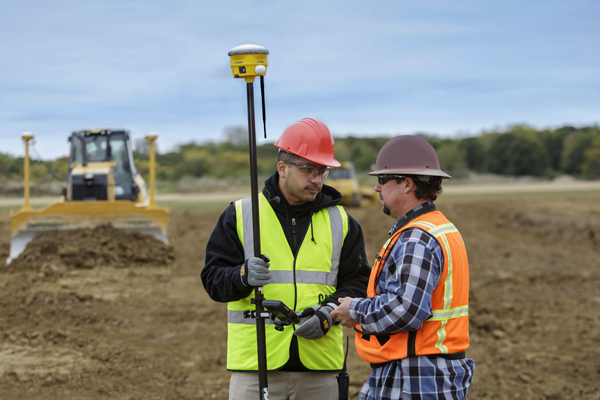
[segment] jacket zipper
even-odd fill
[[[296,266],[296,260],[298,249],[297,250],[296,237],[296,223],[295,218],[292,217],[291,221],[292,227],[292,239],[295,251],[294,253],[293,270],[294,293],[294,305],[293,310],[297,311],[296,310],[297,306],[297,291],[296,276],[295,272]],[[295,330],[295,325],[294,328]]]
[[[292,240],[295,249],[293,255],[294,259],[293,264],[293,271],[294,293],[294,304],[293,311],[303,311],[301,310],[297,310],[297,294],[296,271],[296,262],[298,253],[300,248],[296,244],[296,221],[293,216],[291,219],[292,230],[291,231],[292,236]],[[306,235],[306,231],[302,239],[302,243]],[[312,224],[312,217],[309,223]]]

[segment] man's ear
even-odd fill
[[[408,193],[414,190],[415,190],[416,184],[415,184],[413,179],[409,177],[407,177],[404,181],[404,187],[403,189],[404,193]]]
[[[277,170],[280,178],[285,178],[286,176],[286,165],[283,161],[279,161],[277,165]]]

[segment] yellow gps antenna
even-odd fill
[[[251,44],[244,44],[236,47],[229,51],[230,61],[232,71],[234,78],[243,78],[248,83],[253,83],[256,76],[260,76],[260,80],[262,104],[262,111],[264,131],[264,136],[266,139],[266,117],[264,87],[264,76],[266,73],[268,50],[262,46]],[[252,93],[252,98],[249,97],[248,103],[252,102],[253,108],[253,86],[248,93]]]
[[[255,127],[254,92],[253,85],[256,76],[260,76],[262,93],[263,119],[265,119],[264,90],[264,76],[266,72],[268,50],[261,46],[252,44],[245,44],[234,48],[229,51],[232,71],[234,78],[244,78],[247,89],[248,119],[248,126],[250,161],[252,218],[254,251],[254,257],[262,257],[261,251],[260,238],[258,195],[257,148],[256,142]],[[261,400],[268,400],[267,360],[266,353],[266,338],[263,302],[264,298],[263,287],[256,287],[254,301],[256,309],[255,314],[257,341],[257,352],[259,376],[259,395]],[[266,123],[265,125],[265,138],[266,136]]]
[[[255,76],[264,76],[266,72],[267,62],[267,54],[270,52],[265,48],[261,46],[252,44],[246,44],[235,47],[227,53],[230,57],[232,71],[235,78],[244,78],[246,82],[254,82]]]

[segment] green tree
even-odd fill
[[[416,133],[416,136],[422,137],[423,138],[429,142],[436,150],[443,145],[448,143],[451,139],[441,138],[437,136],[425,133]]]
[[[240,152],[226,151],[214,156],[211,163],[211,176],[216,178],[235,177],[249,176],[250,172],[249,159],[249,154]]]
[[[598,129],[582,128],[571,133],[565,138],[564,153],[562,159],[562,166],[561,168],[564,173],[574,175],[581,175],[583,171],[583,167],[585,163],[585,152],[591,147],[594,140],[598,133]]]
[[[24,157],[18,157],[14,158],[5,154],[0,157],[0,177],[4,176],[8,180],[22,180],[24,171]]]
[[[582,167],[582,175],[586,178],[591,179],[595,179],[600,178],[600,135],[596,130],[596,134],[591,144],[590,148],[587,149],[584,154],[584,161]]]
[[[179,152],[170,152],[163,154],[156,154],[156,162],[162,166],[173,167],[178,164],[184,160],[183,153]]]
[[[480,140],[476,137],[471,137],[460,140],[459,147],[463,152],[465,158],[466,166],[469,170],[477,172],[484,172],[486,165],[486,151],[484,146]]]
[[[448,141],[441,143],[436,151],[438,156],[441,168],[443,171],[454,177],[460,177],[466,175],[467,169],[465,153],[460,147],[459,142],[455,141]]]
[[[577,129],[571,126],[566,126],[553,130],[539,130],[523,125],[516,125],[504,131],[497,130],[482,132],[476,137],[458,139],[442,138],[424,133],[417,134],[430,142],[437,151],[442,169],[453,175],[463,174],[467,170],[513,175],[553,176],[559,171],[589,178],[600,178],[599,167],[600,130],[598,126],[590,126]],[[158,179],[177,181],[184,177],[197,177],[208,176],[216,178],[249,176],[249,164],[248,145],[243,138],[246,132],[243,127],[226,128],[225,133],[229,140],[224,142],[188,143],[178,146],[177,150],[162,154],[156,150],[156,173]],[[336,159],[341,162],[353,161],[358,174],[370,171],[382,146],[389,140],[391,136],[369,137],[335,137]],[[68,159],[64,157],[53,161],[43,161],[31,160],[31,182],[46,182],[59,179],[47,170],[51,169],[59,177],[67,177]],[[261,177],[271,175],[275,170],[278,150],[271,142],[257,146],[258,172]],[[0,181],[23,180],[23,159],[0,153]],[[139,141],[137,148],[133,153],[137,170],[147,177],[149,166],[149,157],[142,145],[146,142]]]
[[[565,138],[571,133],[577,129],[569,125],[555,130],[548,130],[539,132],[539,136],[545,145],[549,157],[550,167],[557,172],[561,170],[561,161],[564,148]]]
[[[69,158],[66,156],[57,159],[50,164],[50,168],[53,172],[53,176],[55,180],[65,181],[67,179],[69,164]]]
[[[13,159],[12,157],[6,154],[0,153],[0,182],[10,180],[11,176],[10,172],[9,174],[9,169],[12,163]]]
[[[517,131],[517,133],[510,132],[499,135],[494,142],[489,151],[490,157],[489,171],[494,173],[515,176],[523,176],[528,175],[537,176],[541,176],[545,174],[549,167],[548,155],[542,143],[530,135],[522,132]]]
[[[32,183],[42,183],[50,181],[52,179],[49,174],[47,169],[42,162],[36,161],[30,162],[30,179]]]
[[[275,172],[277,165],[277,157],[279,149],[273,144],[270,143],[257,146],[257,163],[258,171],[259,175],[265,176],[269,176]]]

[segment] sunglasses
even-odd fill
[[[329,167],[324,167],[318,168],[313,165],[303,163],[299,163],[291,161],[284,161],[284,163],[292,165],[298,166],[304,174],[309,175],[313,178],[320,176],[324,180],[329,175],[330,169]]]
[[[378,175],[378,183],[381,185],[383,185],[389,181],[393,179],[400,179],[402,180],[407,178],[407,176],[392,174],[385,174],[381,175]]]

